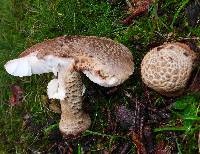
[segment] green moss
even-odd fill
[[[144,55],[154,44],[158,45],[169,40],[181,40],[181,38],[199,36],[200,32],[200,25],[193,28],[189,26],[185,14],[183,13],[186,1],[166,0],[162,1],[159,9],[157,3],[151,5],[148,12],[141,16],[135,17],[132,24],[128,26],[121,24],[121,20],[128,16],[125,6],[125,1],[112,5],[106,0],[99,1],[97,0],[86,0],[82,1],[78,0],[1,0],[0,3],[0,116],[0,152],[11,153],[23,153],[37,151],[42,151],[46,150],[54,144],[55,140],[49,138],[49,134],[53,131],[58,131],[58,128],[53,126],[58,124],[59,119],[59,115],[53,113],[45,106],[48,100],[44,99],[46,95],[46,88],[48,81],[52,78],[52,74],[20,78],[11,76],[6,73],[3,66],[8,60],[17,57],[21,51],[32,45],[45,39],[52,38],[63,35],[92,35],[109,37],[118,41],[129,47],[133,53],[136,65],[135,74],[121,87],[121,91],[126,90],[134,89],[134,95],[139,96],[143,93],[142,85],[139,73],[141,61]],[[107,116],[103,114],[104,109],[112,110],[118,102],[128,103],[124,95],[119,91],[116,96],[108,97],[104,95],[99,88],[95,89],[97,97],[95,97],[94,104],[92,108],[91,114],[93,122],[91,128],[93,132],[101,132],[101,134],[106,134],[105,130],[107,126]],[[25,98],[20,106],[11,107],[9,103],[9,99],[11,95],[10,88],[11,84],[19,84],[24,90],[25,94]],[[98,150],[98,144],[102,149],[106,148],[109,149],[112,144],[124,139],[112,138],[116,134],[107,134],[111,136],[112,139],[103,140],[105,139],[96,140],[92,148],[94,152]],[[75,148],[80,152],[81,141],[75,141],[80,144]],[[158,103],[162,102],[162,96],[157,96]],[[195,145],[193,137],[190,143],[192,148]],[[25,118],[28,116],[30,121],[27,125]],[[196,132],[191,132],[188,136],[192,136]],[[199,127],[192,123],[191,125],[195,128]],[[58,139],[57,139],[56,142],[65,142]],[[50,130],[47,134],[44,130]],[[168,34],[173,32],[173,36]],[[180,149],[184,149],[182,144]],[[133,146],[132,151],[135,151]],[[176,116],[172,121],[177,118]],[[90,86],[90,82],[87,84]]]

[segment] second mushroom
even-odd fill
[[[188,81],[191,75],[191,73],[197,57],[194,51],[190,49],[191,48],[187,45],[182,43],[177,42],[173,43],[166,43],[151,50],[146,54],[142,61],[141,66],[141,73],[143,82],[149,87],[162,94],[162,95],[169,96],[177,96],[183,93],[187,84]]]
[[[76,136],[90,127],[91,121],[89,115],[82,110],[82,96],[84,92],[84,86],[81,79],[80,72],[82,72],[92,81],[102,86],[107,87],[117,86],[127,79],[133,73],[134,67],[133,58],[129,49],[123,45],[107,38],[91,36],[63,36],[57,38],[39,43],[33,46],[21,53],[20,58],[8,61],[5,65],[5,68],[8,73],[12,75],[21,77],[26,76],[30,76],[33,74],[39,74],[53,72],[57,78],[52,80],[48,83],[47,92],[49,98],[56,99],[60,99],[62,115],[59,125],[59,129],[64,135],[66,137]]]

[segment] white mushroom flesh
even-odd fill
[[[51,99],[57,99],[64,100],[65,96],[65,91],[66,93],[64,86],[63,87],[63,82],[59,82],[59,81],[58,79],[54,79],[52,80],[48,83],[47,90],[48,97]]]
[[[4,66],[7,72],[12,75],[15,76],[23,77],[24,76],[30,76],[33,74],[41,74],[46,73],[53,72],[56,77],[58,73],[60,68],[62,68],[67,67],[70,63],[74,62],[74,60],[69,58],[62,58],[50,55],[48,55],[44,57],[39,59],[36,55],[38,54],[36,53],[32,53],[24,57],[8,61]]]

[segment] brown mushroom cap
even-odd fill
[[[155,48],[154,48],[147,53],[142,61],[141,66],[141,73],[143,82],[149,87],[162,94],[167,96],[171,96],[180,94],[184,89],[191,74],[191,73],[196,56],[194,52],[186,45],[181,43],[168,43]]]
[[[45,41],[37,44],[28,49],[21,54],[20,57],[26,57],[32,55],[36,55],[37,58],[42,60],[53,59],[52,57],[56,58],[54,57],[65,59],[73,59],[75,62],[75,68],[77,71],[81,71],[94,82],[102,86],[108,87],[112,86],[116,86],[120,84],[125,80],[133,73],[134,68],[133,58],[131,53],[129,49],[123,45],[112,40],[107,38],[91,36],[63,36],[54,39]],[[46,73],[51,71],[51,68],[48,69],[50,70],[42,73]]]
[[[111,86],[116,86],[120,84],[132,74],[134,65],[132,55],[129,49],[124,46],[124,45],[117,43],[110,39],[91,36],[63,36],[36,44],[22,53],[19,58],[10,61],[5,64],[5,68],[8,73],[15,76],[30,76],[33,74],[39,74],[52,72],[59,78],[49,81],[47,88],[47,93],[50,99],[51,98],[61,99],[61,119],[59,125],[60,131],[67,136],[76,136],[83,131],[89,128],[91,121],[89,115],[82,110],[82,95],[84,91],[84,86],[81,80],[80,72],[82,72],[94,82],[102,86],[110,87]]]

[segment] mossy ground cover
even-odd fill
[[[151,126],[153,139],[155,146],[161,142],[165,143],[173,151],[181,153],[197,153],[198,148],[199,116],[200,95],[196,92],[187,91],[183,96],[176,98],[166,98],[156,93],[152,90],[146,89],[141,81],[140,73],[140,64],[143,57],[150,48],[161,44],[166,41],[182,41],[194,44],[199,45],[200,27],[199,22],[194,23],[193,19],[188,15],[187,10],[193,8],[194,3],[188,0],[159,0],[150,5],[148,12],[134,18],[132,24],[126,26],[120,22],[128,16],[126,1],[86,0],[23,0],[0,0],[0,99],[0,153],[28,153],[32,152],[54,153],[72,151],[75,153],[82,153],[83,151],[98,152],[111,152],[116,153],[125,150],[127,154],[136,152],[135,144],[132,141],[127,129],[122,127],[116,121],[116,106],[123,104],[130,108],[136,102],[135,98],[141,103],[146,104],[149,95],[151,107],[155,107],[156,109],[163,108],[167,105],[171,105],[169,112],[170,116],[163,121]],[[96,85],[84,78],[84,82],[87,88],[85,95],[85,106],[92,119],[92,124],[89,130],[83,133],[79,139],[73,140],[66,140],[62,138],[57,126],[60,115],[51,111],[48,106],[50,100],[47,99],[46,92],[47,83],[52,78],[52,74],[20,78],[11,76],[5,72],[3,65],[9,60],[18,56],[20,52],[34,44],[43,40],[53,38],[62,35],[91,35],[108,37],[124,44],[132,51],[136,65],[135,72],[124,84],[115,90],[103,88]],[[12,107],[9,101],[12,94],[10,88],[12,84],[19,85],[23,88],[24,94],[23,101],[18,105]],[[198,65],[194,72],[194,76],[199,69]]]

